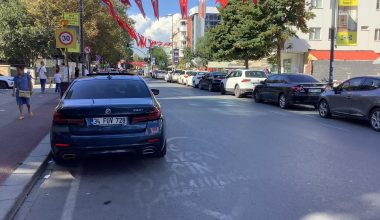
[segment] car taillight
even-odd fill
[[[161,113],[159,109],[155,108],[154,109],[152,112],[145,114],[132,117],[131,121],[132,123],[136,123],[150,121],[159,120],[161,117]]]
[[[55,112],[53,116],[53,122],[54,124],[67,125],[83,125],[85,124],[85,120],[84,119],[74,118],[70,118],[66,117],[62,114],[57,112]]]
[[[305,92],[304,88],[301,86],[294,86],[290,88],[292,89],[291,90],[295,92]]]
[[[241,81],[242,83],[246,82],[250,82],[252,80],[248,79],[244,79]]]

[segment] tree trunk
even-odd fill
[[[281,56],[282,44],[281,46],[282,42],[279,38],[277,45],[277,67],[279,75],[281,72],[281,67],[282,69],[281,62]]]
[[[249,67],[249,59],[247,56],[245,59],[245,68],[248,69]]]

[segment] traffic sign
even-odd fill
[[[84,49],[84,53],[89,54],[91,53],[91,48],[88,46],[87,45]]]
[[[60,21],[61,26],[64,28],[66,28],[69,24],[69,20],[64,19]]]
[[[59,48],[75,48],[76,46],[76,38],[77,40],[76,31],[73,29],[66,28],[64,29],[57,29],[56,32],[56,47]]]

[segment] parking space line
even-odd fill
[[[79,168],[77,173],[73,179],[70,185],[70,188],[66,198],[66,200],[62,211],[61,220],[72,220],[74,217],[74,211],[76,207],[77,198],[79,190],[81,180],[82,170],[82,164]]]

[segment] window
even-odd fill
[[[380,10],[380,0],[377,0],[376,3],[376,9],[379,10]]]
[[[375,29],[375,41],[380,41],[380,27],[379,29]]]
[[[273,76],[269,76],[267,80],[264,80],[268,83],[272,83],[275,82],[277,75],[271,75]]]
[[[360,87],[364,79],[365,78],[354,78],[352,79],[347,81],[342,84],[341,87],[344,90],[349,91],[353,91],[360,90]]]
[[[262,71],[246,71],[245,73],[245,77],[252,78],[266,78],[266,76],[264,72]]]
[[[287,77],[290,82],[297,83],[318,83],[320,82],[313,77],[309,75],[302,75],[298,74],[296,75],[288,75]]]
[[[310,40],[321,40],[321,28],[310,28],[309,39]]]
[[[322,8],[322,0],[311,0],[311,6],[314,8]]]
[[[292,60],[290,59],[284,59],[283,62],[284,69],[284,73],[288,73],[292,72]]]
[[[361,87],[361,90],[374,90],[380,88],[380,79],[371,78],[367,78],[363,83]]]

